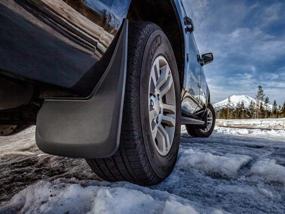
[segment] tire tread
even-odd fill
[[[109,181],[119,181],[126,180],[137,184],[146,185],[151,185],[159,183],[163,179],[158,176],[152,168],[147,156],[144,146],[141,145],[143,138],[141,129],[133,118],[128,115],[135,115],[140,106],[138,106],[137,99],[137,95],[139,88],[140,74],[138,71],[141,67],[139,61],[143,56],[146,42],[152,33],[160,28],[154,24],[146,22],[134,22],[130,24],[129,32],[128,61],[128,72],[126,86],[127,84],[125,95],[124,110],[121,131],[120,146],[117,152],[111,158],[88,160],[87,161],[90,166],[100,178]]]

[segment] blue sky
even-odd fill
[[[272,103],[275,98],[280,105],[285,101],[285,0],[197,0],[189,0],[192,4],[192,11],[195,27],[195,35],[201,53],[210,51],[214,52],[215,58],[215,62],[209,65],[205,66],[205,71],[214,102],[219,101],[233,94],[242,94],[255,96],[258,85],[263,85],[266,94],[270,97]]]

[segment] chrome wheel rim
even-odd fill
[[[151,133],[152,141],[156,149],[160,155],[165,156],[168,154],[171,149],[173,142],[175,130],[176,120],[176,101],[175,88],[172,73],[169,65],[165,57],[160,56],[155,59],[151,68],[151,72],[149,80],[148,96],[148,102],[149,122]]]

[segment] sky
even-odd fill
[[[201,53],[209,52],[213,52],[216,60],[211,64],[204,67],[205,72],[211,93],[212,101],[217,102],[222,100],[231,95],[247,95],[255,97],[258,85],[262,85],[266,95],[270,97],[271,104],[275,98],[280,106],[285,100],[285,0],[190,0],[192,8],[192,17],[194,21],[196,41]]]

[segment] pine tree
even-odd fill
[[[245,105],[243,101],[241,103],[241,107],[240,105],[241,109],[241,115],[240,115],[242,120],[243,119],[245,118]]]
[[[275,99],[273,103],[272,115],[273,117],[277,117],[278,109],[277,103]]]
[[[221,119],[226,119],[226,112],[225,108],[222,108],[221,111],[220,115]]]
[[[255,116],[255,104],[252,100],[249,106],[249,114],[250,118],[254,118]]]
[[[264,101],[264,97],[265,97],[264,91],[261,85],[259,85],[258,88],[257,95],[256,96],[257,100],[262,101]]]
[[[280,104],[278,107],[277,114],[277,118],[281,117],[282,115],[282,108]]]
[[[261,101],[259,109],[260,115],[259,113],[259,118],[264,118],[265,116],[265,111],[263,103]]]
[[[285,117],[285,102],[283,103],[282,112],[282,117]]]
[[[224,109],[221,109],[217,111],[216,114],[216,118],[219,119],[223,119],[222,116],[222,110]]]
[[[226,119],[231,119],[230,116],[230,109],[231,97],[228,97],[227,111],[226,114]]]
[[[234,113],[234,118],[237,119],[241,119],[241,103],[238,103],[236,106]]]
[[[260,110],[260,104],[264,101],[264,97],[265,97],[264,91],[261,85],[260,86],[259,84],[257,93],[256,98],[256,116],[257,118],[261,117],[259,116]]]
[[[270,116],[270,112],[269,105],[270,103],[268,95],[265,99],[264,104],[265,102],[265,118],[269,118]]]

